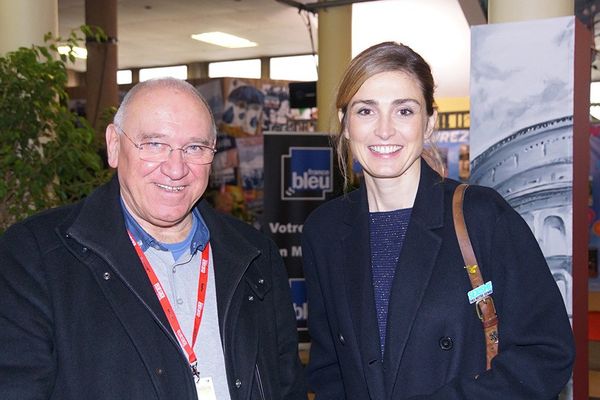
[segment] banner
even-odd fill
[[[261,221],[261,229],[272,237],[278,247],[287,268],[298,326],[300,341],[305,343],[309,340],[307,330],[307,309],[306,294],[302,264],[301,234],[304,222],[309,213],[324,202],[341,194],[341,180],[339,176],[334,149],[330,147],[329,137],[325,134],[289,132],[264,132],[264,212]]]

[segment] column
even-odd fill
[[[318,114],[317,130],[321,132],[328,132],[331,126],[332,118],[337,118],[337,112],[335,108],[335,90],[348,63],[351,59],[351,46],[352,32],[351,28],[352,14],[352,5],[322,8],[318,11],[318,48],[319,66],[317,88],[317,100]]]
[[[208,62],[193,62],[188,65],[188,79],[204,79],[208,78]]]
[[[269,80],[270,78],[270,57],[262,57],[260,58],[261,66],[261,79],[265,80]]]
[[[117,64],[117,4],[116,0],[95,1],[85,0],[85,21],[87,25],[100,27],[108,37],[105,41],[98,41],[89,37],[86,45],[88,52],[86,75],[86,117],[95,129],[100,141],[104,143],[104,129],[107,122],[104,118],[108,109],[119,104],[118,89],[116,78]]]
[[[574,0],[529,0],[525,1],[521,0],[488,0],[488,23],[493,23],[512,22],[574,15]]]
[[[57,0],[0,0],[0,55],[17,49],[20,47],[28,47],[34,44],[40,45],[44,44],[43,38],[46,33],[51,32],[54,36],[58,36],[58,4]]]

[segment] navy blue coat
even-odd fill
[[[0,400],[44,399],[69,400],[91,399],[104,400],[198,399],[186,356],[181,350],[127,235],[120,204],[118,181],[114,179],[80,203],[42,213],[10,228],[0,239]],[[210,231],[214,261],[219,322],[231,399],[306,399],[303,372],[298,358],[296,325],[285,267],[273,242],[245,223],[216,213],[202,201],[200,211]]]
[[[311,213],[303,228],[303,246],[304,268],[308,293],[309,327],[312,343],[308,371],[309,387],[316,392],[317,399],[438,399],[442,400],[527,399],[550,399],[557,396],[570,377],[574,355],[572,332],[562,298],[536,241],[524,220],[494,191],[488,188],[471,186],[465,194],[465,217],[472,243],[485,280],[493,281],[493,296],[499,317],[499,355],[492,361],[492,370],[485,372],[485,347],[482,325],[466,295],[471,288],[454,230],[451,209],[451,197],[458,182],[448,179],[443,180],[423,161],[420,183],[393,283],[389,306],[385,348],[382,361],[370,266],[368,203],[364,187],[327,203]]]

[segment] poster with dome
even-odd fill
[[[578,51],[587,38],[579,38],[588,31],[573,16],[548,19],[478,26],[472,27],[470,105],[470,183],[492,187],[502,195],[523,217],[537,239],[563,298],[570,319],[578,337],[574,316],[585,318],[582,314],[588,310],[575,310],[574,291],[575,283],[587,278],[587,268],[574,271],[575,259],[587,261],[587,243],[586,228],[576,229],[585,223],[586,195],[583,207],[574,206],[582,199],[582,191],[587,191],[587,172],[577,178],[575,173],[585,162],[585,151],[582,157],[574,157],[574,153],[582,151],[577,134],[589,135],[589,127],[584,127],[580,113],[589,110],[589,105],[582,104],[576,116],[575,100],[586,96],[578,96],[578,90],[585,89],[586,79],[589,92],[589,58],[585,61],[585,52]],[[565,389],[561,399],[573,399],[573,381]],[[578,376],[577,363],[574,376]]]

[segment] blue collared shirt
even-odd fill
[[[169,250],[160,242],[154,238],[144,230],[126,208],[121,197],[120,201],[124,216],[125,216],[125,224],[127,229],[138,243],[139,247],[145,252],[150,247],[167,252]],[[210,240],[209,231],[200,213],[197,208],[192,208],[192,214],[194,219],[195,231],[190,242],[190,254],[194,254],[198,250],[202,251]]]

